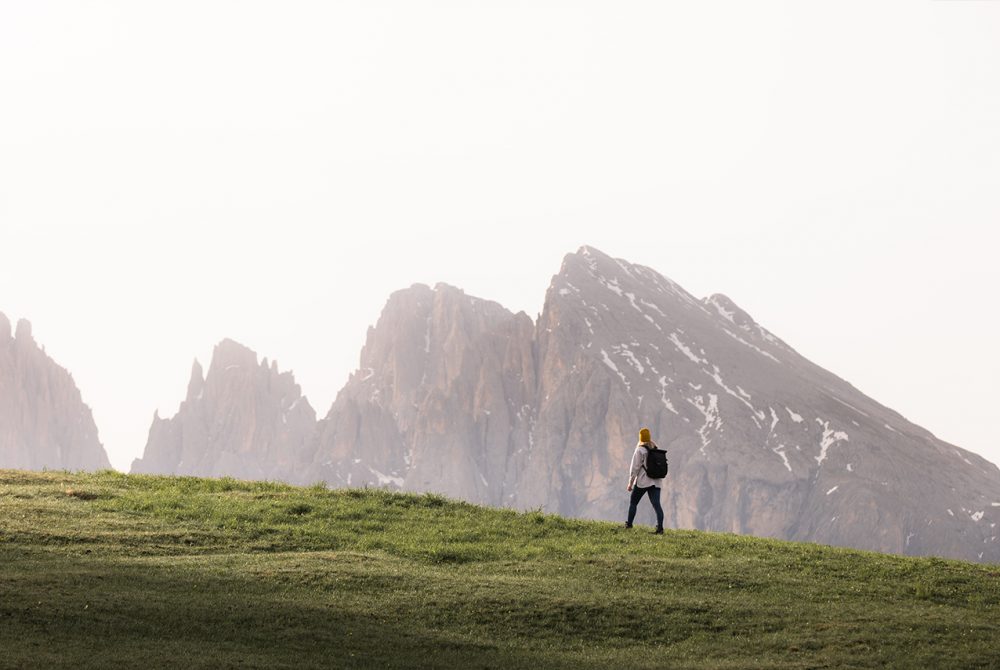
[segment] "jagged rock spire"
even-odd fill
[[[225,475],[248,479],[279,479],[297,481],[296,472],[315,427],[315,413],[290,372],[279,372],[276,363],[257,362],[257,354],[243,345],[226,338],[215,347],[207,375],[203,376],[202,366],[196,360],[193,365],[186,398],[175,417],[162,419],[155,415],[143,457],[133,462],[132,472],[212,476]]]
[[[110,462],[100,441],[90,408],[83,402],[80,392],[70,374],[49,357],[35,341],[30,322],[24,319],[18,320],[13,339],[10,334],[10,320],[0,313],[0,468],[9,468],[35,470],[46,469],[93,470],[110,468]]]

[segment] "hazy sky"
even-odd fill
[[[723,292],[800,352],[941,437],[1000,462],[998,315],[1000,224],[1000,2],[511,2],[211,2],[66,2],[0,0],[0,312],[33,321],[36,339],[75,376],[114,464],[124,470],[141,453],[154,409],[171,416],[183,396],[194,357],[207,364],[214,343],[231,336],[292,371],[321,416],[355,367],[365,335],[391,291],[419,282],[446,282],[535,316],[563,255],[584,244],[657,269],[699,296]]]

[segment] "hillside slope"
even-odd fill
[[[268,667],[568,667],[789,668],[820,667],[998,667],[1000,590],[998,566],[890,556],[725,534],[672,530],[660,538],[639,527],[627,532],[611,524],[471,506],[432,495],[395,494],[380,490],[297,488],[277,484],[99,473],[95,475],[0,471],[0,667]]]

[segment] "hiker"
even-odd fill
[[[632,528],[638,504],[644,495],[648,495],[657,517],[656,534],[663,534],[663,512],[660,502],[660,494],[667,471],[666,451],[660,449],[652,442],[649,429],[643,427],[640,431],[639,440],[631,461],[630,476],[627,489],[631,494],[629,510],[625,528]]]

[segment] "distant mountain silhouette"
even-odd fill
[[[137,473],[174,474],[210,476],[231,476],[244,479],[294,479],[303,466],[298,460],[316,427],[316,414],[289,372],[279,373],[276,362],[258,361],[254,352],[231,340],[224,340],[215,347],[208,374],[204,377],[199,362],[194,363],[186,397],[174,418],[165,420],[155,414],[143,458],[133,461],[131,471]]]
[[[98,432],[90,409],[82,400],[80,392],[70,374],[51,359],[34,340],[30,323],[23,319],[18,322],[13,337],[9,319],[0,312],[0,468],[36,470],[47,469],[90,470],[106,469],[111,467],[106,453],[98,438]]]

